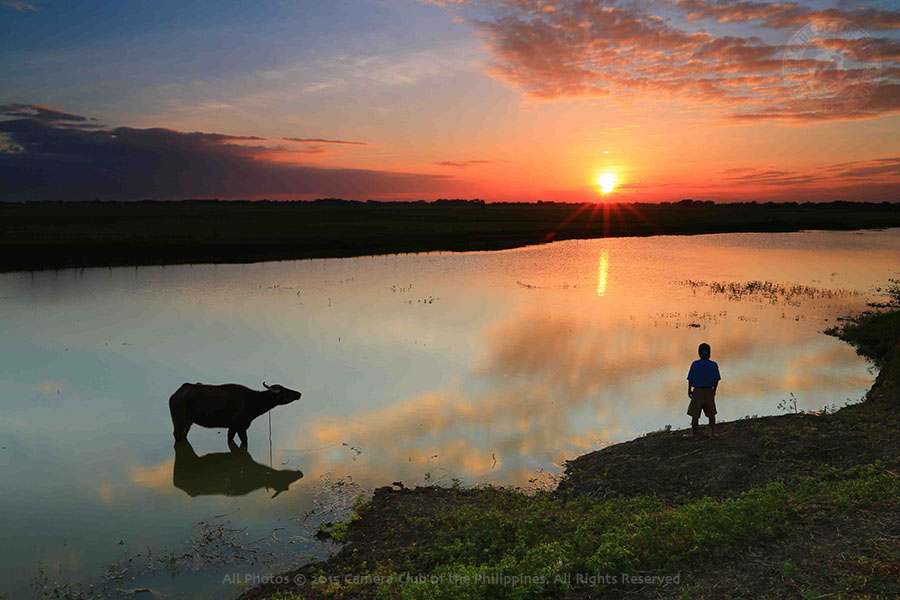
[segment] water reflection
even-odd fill
[[[229,452],[209,453],[199,457],[186,439],[175,443],[175,459],[173,473],[173,485],[192,497],[207,495],[242,496],[263,488],[274,491],[273,498],[288,490],[291,484],[303,477],[303,473],[298,470],[278,470],[254,461],[245,446],[239,446],[232,440],[228,440]]]
[[[608,250],[603,250],[600,255],[598,262],[597,293],[597,295],[602,297],[606,294],[607,282],[609,275],[609,254]]]
[[[390,256],[243,265],[206,265],[0,275],[0,481],[16,481],[16,493],[0,495],[0,515],[16,515],[0,529],[0,547],[32,542],[19,553],[0,553],[0,571],[13,574],[12,590],[24,590],[37,562],[61,566],[60,580],[98,572],[125,547],[176,550],[196,522],[224,513],[261,536],[316,507],[321,481],[348,477],[366,489],[399,480],[413,486],[424,479],[526,485],[536,473],[585,451],[667,425],[687,426],[684,378],[700,341],[712,343],[723,375],[719,408],[723,422],[749,414],[776,414],[779,401],[795,393],[801,410],[858,399],[874,378],[852,348],[820,333],[838,316],[864,309],[874,287],[900,272],[900,230],[880,232],[825,232],[586,240],[500,252]],[[272,412],[272,458],[264,420],[251,425],[248,449],[200,455],[187,445],[170,451],[172,421],[164,401],[180,382],[204,381],[303,381],[303,402]],[[222,448],[225,431],[194,427],[189,436],[199,454]],[[250,457],[266,455],[269,468]]]
[[[679,425],[686,406],[682,386],[691,358],[692,345],[704,335],[722,357],[724,380],[720,403],[727,419],[774,411],[777,401],[793,390],[803,390],[802,397],[817,408],[854,397],[871,382],[869,375],[856,369],[858,359],[851,347],[820,334],[807,339],[776,315],[753,323],[729,319],[729,327],[677,327],[682,313],[669,319],[652,315],[632,321],[627,318],[628,299],[609,298],[602,315],[579,311],[529,309],[491,326],[482,334],[483,348],[468,379],[479,386],[455,385],[418,394],[389,404],[389,410],[356,411],[351,420],[310,425],[308,432],[318,445],[350,443],[365,449],[378,449],[375,457],[364,453],[366,483],[444,468],[470,482],[485,478],[511,484],[524,484],[538,466],[548,468],[585,450],[668,424]],[[347,463],[338,452],[320,457],[319,468],[333,469],[336,461]]]

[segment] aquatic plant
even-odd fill
[[[683,280],[677,283],[695,290],[705,289],[709,295],[723,296],[730,300],[747,300],[766,301],[772,304],[782,303],[792,306],[799,306],[802,299],[832,299],[859,296],[862,292],[845,288],[826,288],[794,283],[781,283],[768,280],[764,281],[754,280],[746,282],[727,282],[696,280]]]

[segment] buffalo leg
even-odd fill
[[[189,421],[184,421],[179,419],[175,419],[173,424],[174,428],[173,434],[176,442],[183,441],[187,440],[187,435],[191,427],[192,423]]]
[[[229,428],[228,431],[228,442],[230,443],[234,443],[234,438],[237,432],[238,431],[234,428]]]
[[[178,402],[183,399],[177,398],[177,393],[170,401],[170,411],[173,427],[173,434],[176,442],[182,441],[186,440],[188,432],[192,423],[184,407],[183,402]]]
[[[247,432],[246,427],[245,429],[241,429],[237,432],[243,446],[246,446],[248,442]]]

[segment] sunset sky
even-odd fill
[[[593,1],[589,0],[303,0],[198,2],[191,0],[0,0],[0,199],[280,198],[431,199],[441,197],[483,198],[489,201],[667,201],[689,197],[704,200],[900,200],[900,10],[895,2],[719,2],[708,0]]]

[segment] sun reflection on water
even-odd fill
[[[609,255],[608,250],[603,250],[599,256],[598,265],[598,272],[597,295],[601,297],[606,294],[609,269]]]

